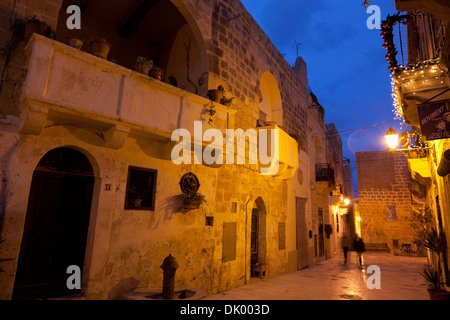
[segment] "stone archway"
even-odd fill
[[[252,210],[250,222],[251,227],[250,238],[250,275],[253,276],[254,274],[254,269],[256,264],[260,265],[262,264],[266,265],[266,207],[261,197],[258,197],[255,201]]]
[[[88,158],[82,153],[73,149],[64,147],[51,150],[40,160],[34,171],[29,196],[24,228],[17,267],[13,295],[13,299],[38,299],[63,296],[80,292],[80,290],[69,290],[66,285],[67,276],[67,268],[72,265],[76,265],[83,271],[94,183],[94,170]]]

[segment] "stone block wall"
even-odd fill
[[[273,44],[261,28],[246,10],[240,1],[234,0],[227,2],[215,2],[212,9],[211,30],[211,37],[207,42],[208,55],[211,77],[216,79],[217,83],[225,83],[225,89],[238,100],[235,106],[238,111],[236,118],[236,126],[243,129],[254,128],[259,117],[259,104],[262,97],[259,87],[262,74],[266,71],[271,72],[276,79],[281,93],[283,112],[283,126],[288,133],[296,133],[306,138],[307,108],[310,103],[310,97],[307,89],[306,68],[297,68],[305,73],[296,73]],[[210,84],[210,88],[214,88],[216,84],[213,79]],[[206,15],[211,14],[205,11]]]
[[[160,263],[169,252],[180,259],[179,282],[194,285],[213,293],[246,283],[249,279],[250,217],[252,205],[260,197],[264,203],[266,235],[265,254],[268,277],[287,271],[288,250],[279,246],[280,232],[279,225],[284,223],[289,228],[287,217],[287,186],[285,181],[260,175],[248,166],[223,167],[218,170],[201,166],[176,166],[155,154],[163,153],[161,143],[151,140],[141,145],[136,137],[129,137],[122,149],[107,151],[97,146],[94,139],[83,140],[70,133],[70,127],[49,125],[40,136],[27,136],[16,133],[4,139],[10,145],[26,143],[22,153],[12,152],[14,156],[27,160],[25,165],[32,172],[32,167],[47,150],[65,145],[76,146],[90,154],[107,168],[98,181],[111,183],[116,193],[108,193],[98,184],[96,199],[99,232],[91,244],[88,255],[92,260],[89,289],[92,297],[112,298],[118,291],[129,289],[136,281],[141,288],[158,286],[161,282]],[[271,72],[279,86],[283,110],[283,126],[288,133],[296,133],[306,138],[307,121],[315,117],[307,109],[312,102],[307,87],[305,64],[298,60],[295,72],[238,0],[220,1],[171,0],[187,18],[189,23],[194,21],[204,40],[209,64],[209,89],[223,83],[228,95],[237,98],[232,108],[237,110],[235,128],[254,128],[259,117],[260,80],[264,72]],[[124,212],[122,203],[128,165],[159,169],[159,184],[156,198],[158,210],[144,214],[140,212]],[[25,41],[19,41],[11,54],[4,69],[0,101],[0,114],[20,117],[18,105],[22,84],[26,76]],[[8,19],[15,14],[23,19],[34,15],[56,29],[62,0],[12,0],[8,1],[0,0],[0,31],[8,35]],[[179,192],[177,184],[181,175],[190,170],[199,175],[209,202],[206,211],[181,213],[168,206],[166,200]],[[223,223],[237,223],[237,255],[234,261],[222,262]],[[316,191],[311,206],[314,213],[312,228],[317,232],[317,210],[323,208],[325,223],[330,223],[327,192]],[[29,194],[29,181],[22,180],[19,187],[24,200]],[[205,215],[214,217],[213,227],[205,225]],[[231,214],[229,208],[233,202],[237,203],[238,213]],[[19,238],[21,230],[14,230]],[[326,148],[315,151],[322,154]],[[9,275],[15,271],[10,267]],[[1,166],[9,168],[10,163]],[[186,251],[185,247],[196,249]]]
[[[237,111],[235,127],[245,129],[254,128],[260,116],[259,105],[261,99],[260,80],[263,73],[269,71],[275,78],[280,89],[283,112],[283,128],[289,133],[299,134],[306,143],[307,108],[312,101],[307,89],[306,68],[305,63],[300,59],[297,63],[294,71],[261,28],[247,11],[241,2],[237,0],[227,1],[200,1],[185,0],[173,2],[181,10],[189,10],[185,16],[189,16],[194,20],[188,23],[195,23],[200,31],[205,42],[209,67],[209,88],[215,88],[220,84],[224,85],[228,95],[236,98],[233,106]],[[41,20],[56,30],[57,24],[62,23],[63,19],[58,22],[58,17],[61,13],[62,0],[45,0],[41,1],[23,0],[1,0],[0,5],[0,47],[7,48],[10,35],[11,22],[14,16],[22,19],[26,19],[34,15]],[[24,60],[23,49],[24,43],[20,43],[8,57],[15,56],[20,66],[16,66],[14,62],[8,62],[3,75],[1,99],[4,105],[9,104],[1,113],[19,116],[19,111],[17,107],[13,107],[24,78]],[[307,146],[304,142],[302,148],[307,151]]]
[[[13,34],[12,29],[16,26],[18,21],[25,21],[34,16],[55,30],[57,25],[58,13],[61,7],[62,0],[44,0],[40,1],[30,0],[1,0],[0,3],[0,101],[0,115],[4,117],[7,115],[20,116],[18,104],[22,84],[26,76],[26,59],[24,51],[25,42],[24,42],[21,34],[17,33]]]
[[[410,181],[410,174],[408,170],[408,163],[407,158],[403,153],[399,152],[382,151],[380,152],[356,152],[359,195],[359,206],[361,221],[361,236],[366,243],[386,243],[392,251],[393,247],[393,240],[398,240],[399,245],[406,244],[412,244],[415,232],[406,219],[412,213],[411,197],[408,185]],[[394,214],[392,217],[390,211]]]

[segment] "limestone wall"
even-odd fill
[[[122,145],[108,146],[104,144],[102,132],[117,120],[110,115],[103,117],[88,108],[65,115],[66,109],[81,109],[74,98],[81,94],[73,89],[86,84],[82,83],[55,91],[58,86],[39,91],[39,109],[54,107],[70,100],[70,106],[57,112],[26,114],[28,104],[21,100],[23,84],[28,74],[28,62],[23,39],[17,39],[5,65],[0,96],[2,118],[0,123],[1,195],[1,214],[4,219],[1,237],[7,239],[1,253],[14,260],[2,267],[6,272],[0,274],[0,299],[11,298],[33,171],[40,159],[50,150],[65,146],[78,150],[88,157],[94,169],[96,181],[94,191],[83,275],[83,289],[88,299],[113,298],[118,292],[133,289],[160,288],[162,281],[161,261],[170,253],[178,260],[177,285],[188,284],[215,293],[246,283],[250,278],[250,241],[252,209],[256,207],[263,213],[263,243],[261,261],[266,264],[268,277],[296,269],[291,265],[295,259],[295,196],[309,198],[314,177],[314,163],[326,158],[324,144],[313,153],[307,153],[309,137],[317,131],[307,127],[308,107],[311,101],[307,89],[306,66],[299,60],[295,73],[239,1],[215,1],[173,0],[174,4],[189,24],[198,46],[198,55],[207,66],[207,78],[199,94],[204,94],[207,89],[224,85],[228,95],[236,98],[231,108],[237,110],[234,121],[220,121],[232,128],[253,129],[260,116],[260,106],[265,93],[261,91],[260,80],[268,71],[278,86],[278,104],[272,106],[286,132],[299,134],[305,138],[300,155],[304,175],[289,193],[287,183],[279,177],[262,176],[250,166],[225,165],[218,167],[199,165],[174,165],[170,159],[171,146],[166,136],[160,136],[150,125],[132,126]],[[0,42],[8,38],[8,19],[16,13],[18,17],[26,18],[35,15],[57,30],[65,22],[61,15],[61,0],[0,1]],[[129,165],[158,170],[155,210],[141,211],[124,209],[125,190]],[[201,209],[183,212],[174,198],[180,192],[178,182],[185,172],[194,172],[198,177],[207,202]],[[236,257],[230,261],[223,261],[223,223],[236,222]],[[308,204],[308,227],[316,231],[317,207],[323,207],[326,221],[330,221],[326,192],[319,192]],[[114,91],[119,97],[108,96],[111,101],[126,101],[112,111],[131,113],[132,94],[123,89]],[[145,89],[154,91],[161,102],[171,94],[179,98],[193,94],[164,85]],[[114,86],[124,79],[125,67],[103,62],[91,62],[105,72],[120,70],[121,77]],[[31,134],[19,132],[24,119],[40,122],[41,130]],[[41,64],[50,58],[32,60],[39,74],[49,71]],[[56,80],[69,73],[53,69]],[[214,217],[212,226],[206,224],[206,217]],[[142,109],[150,101],[136,101]],[[230,212],[233,201],[237,206],[237,213]],[[71,99],[60,102],[59,93]],[[165,121],[155,114],[152,122]],[[97,58],[85,59],[78,54],[83,63]],[[69,50],[60,51],[69,59]],[[284,222],[286,235],[280,235]],[[314,245],[310,238],[308,245],[311,251]],[[66,40],[57,36],[57,40],[67,44]],[[169,127],[176,129],[176,123],[170,123]],[[28,79],[31,89],[34,79]]]
[[[414,236],[414,231],[406,220],[412,211],[410,193],[408,186],[410,179],[410,174],[408,170],[408,162],[406,156],[400,152],[395,152],[383,151],[381,152],[360,152],[356,153],[357,159],[357,167],[359,194],[359,207],[361,219],[361,231],[363,240],[367,243],[386,243],[392,251],[394,239],[399,240],[399,245],[404,244],[412,244]],[[386,210],[390,210],[395,215],[391,216]]]

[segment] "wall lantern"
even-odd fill
[[[399,141],[399,136],[395,130],[391,127],[390,127],[386,133],[385,137],[386,141],[387,144],[390,150],[394,150],[397,148]]]
[[[395,130],[391,127],[390,127],[386,133],[385,137],[387,145],[391,151],[405,151],[424,150],[428,150],[432,148],[430,147],[423,147],[423,143],[417,144],[417,142],[416,141],[416,146],[410,147],[408,147],[410,143],[409,139],[404,136],[404,132],[400,137]],[[400,142],[405,149],[397,149],[397,147]],[[405,132],[411,134],[410,133],[412,132]]]

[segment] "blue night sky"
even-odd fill
[[[383,40],[378,29],[368,30],[366,23],[370,16],[362,6],[363,0],[242,0],[243,4],[282,54],[290,65],[294,64],[297,54],[294,41],[302,43],[299,54],[307,63],[309,85],[325,110],[325,123],[334,123],[339,132],[345,132],[370,126],[394,119],[390,74],[385,56],[387,52],[382,46]],[[355,152],[364,151],[378,151],[385,150],[384,136],[390,125],[398,132],[402,131],[401,120],[395,120],[382,125],[364,130],[341,134],[343,145],[343,156],[351,160],[355,190],[357,190],[356,161]],[[372,0],[370,4],[380,6],[382,20],[392,13],[391,0]]]

